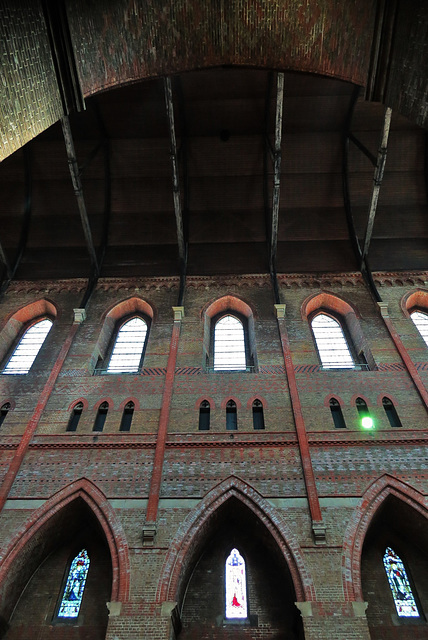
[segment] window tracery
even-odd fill
[[[383,558],[383,562],[394,601],[397,613],[399,617],[419,617],[420,615],[416,603],[404,565],[400,557],[396,554],[392,548],[387,547]]]
[[[86,582],[87,576],[89,570],[90,560],[86,549],[82,549],[76,557],[72,561],[68,575],[66,584],[57,615],[58,618],[77,618],[79,614]]]
[[[225,568],[225,617],[228,619],[244,619],[248,617],[247,589],[246,586],[246,571],[245,562],[238,549],[234,548],[231,551],[226,561]]]

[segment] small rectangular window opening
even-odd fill
[[[199,415],[199,430],[210,430],[210,406],[208,401],[203,401],[200,406]]]
[[[226,430],[237,430],[237,410],[236,405],[233,401],[229,401],[226,406]]]
[[[253,426],[254,430],[265,430],[264,414],[262,402],[258,400],[255,400],[252,405],[253,421]]]
[[[129,432],[131,428],[134,410],[134,403],[129,401],[125,407],[122,416],[119,430],[122,432]]]

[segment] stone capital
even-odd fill
[[[286,305],[287,304],[274,304],[276,318],[283,318],[285,317]]]
[[[184,307],[182,306],[173,306],[172,308],[174,315],[174,321],[181,321],[184,317]]]
[[[86,318],[86,309],[82,308],[75,308],[74,310],[73,308],[74,314],[74,323],[79,324],[83,322]]]

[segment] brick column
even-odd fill
[[[370,640],[370,635],[365,611],[367,607],[367,602],[308,602],[297,602],[296,605],[300,611],[303,621],[305,636],[305,640]]]
[[[152,544],[156,533],[156,524],[163,468],[167,433],[174,382],[179,339],[181,328],[181,323],[184,316],[184,307],[173,307],[174,317],[174,321],[169,354],[160,415],[156,446],[146,516],[146,520],[143,530],[143,541],[147,544]]]
[[[320,543],[325,542],[325,526],[323,522],[317,489],[311,459],[307,434],[302,412],[301,404],[298,391],[285,322],[285,304],[275,304],[275,309],[282,348],[290,396],[300,454],[312,523],[312,530],[315,542]]]
[[[388,304],[383,302],[378,302],[381,316],[387,328],[399,354],[413,383],[416,388],[427,411],[428,411],[428,393],[420,376],[417,370],[393,324],[389,316],[388,308]]]
[[[71,327],[68,335],[61,349],[46,383],[39,398],[38,402],[31,418],[28,423],[11,463],[0,488],[0,512],[1,512],[9,495],[10,490],[19,471],[23,460],[31,440],[36,430],[43,412],[54,388],[56,381],[73,342],[75,335],[80,324],[84,321],[86,314],[84,309],[74,309],[74,321]]]

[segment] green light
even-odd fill
[[[373,420],[370,416],[366,416],[362,418],[362,422],[361,423],[363,428],[368,429],[369,429],[373,428],[374,424]]]

